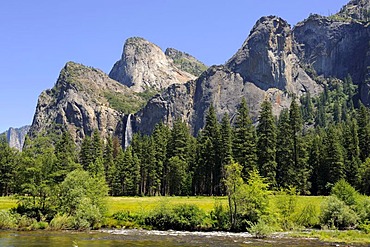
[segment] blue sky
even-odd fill
[[[124,41],[128,38],[134,36],[142,37],[158,45],[164,50],[169,46],[191,54],[208,65],[222,64],[234,54],[246,38],[256,21],[263,15],[277,15],[288,21],[293,26],[311,13],[326,15],[335,13],[349,1],[345,0],[229,0],[110,0],[101,1],[93,0],[65,0],[61,1],[41,0],[5,0],[0,3],[0,116],[0,133],[11,127],[18,127],[32,123],[38,96],[45,89],[52,88],[61,69],[68,60],[99,68],[108,73],[115,62],[120,58]]]

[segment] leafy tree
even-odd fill
[[[276,187],[276,170],[277,166],[276,159],[276,127],[274,119],[272,113],[272,104],[268,101],[264,101],[261,106],[260,116],[257,128],[257,134],[258,138],[257,145],[257,151],[259,170],[261,175],[266,178],[267,182],[273,187]]]
[[[67,175],[66,179],[61,183],[59,193],[55,199],[60,213],[65,214],[73,218],[74,222],[74,228],[81,229],[100,226],[102,223],[103,217],[106,211],[106,205],[105,198],[108,194],[108,187],[105,182],[104,178],[95,177],[91,177],[88,172],[81,170],[75,170]]]
[[[231,229],[236,229],[238,224],[239,219],[238,218],[240,209],[239,208],[239,200],[238,196],[240,189],[244,183],[243,179],[242,178],[242,171],[243,167],[237,163],[232,163],[226,166],[226,168],[225,181],[224,181],[228,198],[229,212],[230,221]]]
[[[243,98],[240,105],[238,109],[237,116],[235,121],[234,132],[233,155],[235,159],[239,164],[243,166],[243,177],[247,179],[249,172],[257,168],[256,161],[257,163],[256,146],[256,134],[255,129],[249,116],[249,112],[245,98]]]

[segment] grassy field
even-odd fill
[[[213,208],[216,202],[220,202],[226,206],[227,204],[227,197],[181,197],[178,196],[174,197],[108,197],[108,213],[111,215],[116,212],[123,211],[129,211],[133,213],[138,213],[142,212],[149,211],[162,204],[170,205],[187,204],[193,204],[204,210],[206,212],[210,212]]]
[[[7,210],[16,206],[16,199],[13,197],[0,197],[0,210]]]
[[[133,213],[140,213],[149,211],[162,204],[170,205],[187,204],[192,204],[196,205],[203,210],[208,213],[213,209],[216,202],[221,203],[225,206],[227,206],[227,197],[210,197],[204,196],[194,197],[181,197],[177,196],[175,197],[110,197],[107,199],[108,213],[110,215],[120,211],[129,211]],[[307,205],[310,204],[314,205],[320,211],[320,206],[325,197],[313,196],[298,196],[297,199],[296,211],[299,212]],[[5,209],[10,209],[16,205],[16,199],[13,197],[0,197],[0,210]],[[270,208],[275,209],[279,203],[279,196],[270,196]]]

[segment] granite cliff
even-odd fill
[[[242,97],[246,97],[252,118],[256,121],[262,101],[267,98],[273,103],[273,111],[277,116],[283,108],[289,107],[292,95],[300,96],[309,91],[313,96],[321,91],[322,87],[309,77],[304,69],[300,67],[298,58],[293,52],[294,43],[290,27],[286,21],[274,16],[262,17],[255,25],[249,36],[238,51],[224,66],[212,66],[197,79],[182,85],[175,84],[171,86],[161,94],[152,98],[144,108],[136,114],[136,121],[135,126],[136,130],[145,133],[150,133],[156,123],[163,121],[171,125],[174,119],[180,118],[187,122],[195,134],[204,126],[206,112],[211,104],[214,105],[219,121],[226,112],[233,118],[241,101]]]
[[[22,151],[23,146],[24,144],[25,138],[30,128],[29,124],[25,126],[19,128],[15,128],[11,127],[6,131],[5,130],[5,135],[8,143],[10,147],[14,148],[20,151]]]

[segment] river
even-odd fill
[[[162,247],[185,246],[206,246],[217,247],[226,246],[230,247],[237,246],[288,246],[295,247],[333,245],[323,243],[313,239],[306,240],[276,237],[261,240],[252,238],[248,233],[207,232],[189,232],[167,231],[126,230],[105,230],[101,231],[82,232],[64,231],[55,232],[49,231],[32,231],[28,232],[18,231],[0,231],[0,247],[49,247],[53,246],[62,247],[109,246],[107,247],[130,246],[143,246]]]

